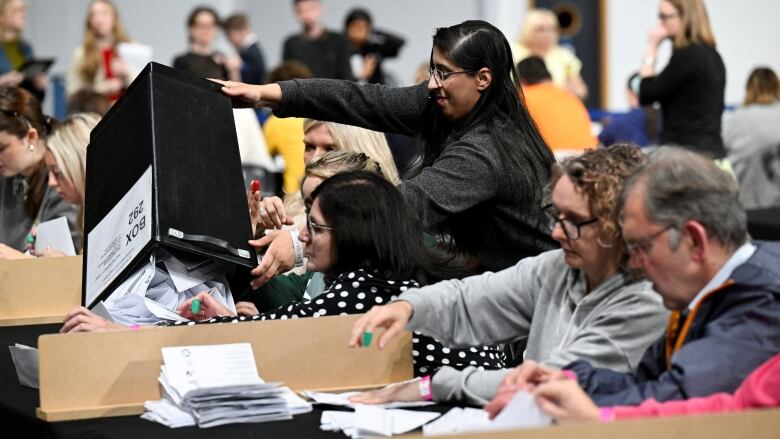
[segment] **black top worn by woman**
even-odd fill
[[[478,123],[462,129],[455,127],[441,146],[441,152],[431,164],[423,167],[418,175],[402,182],[399,188],[426,230],[450,234],[458,250],[472,257],[480,270],[497,271],[512,265],[524,257],[533,256],[556,247],[541,208],[541,195],[546,181],[528,181],[524,187],[519,187],[508,177],[493,136],[485,123]],[[325,120],[359,126],[376,131],[402,134],[413,137],[419,136],[429,102],[429,93],[425,84],[400,88],[391,88],[376,84],[358,84],[346,81],[315,79],[279,82],[282,90],[282,101],[275,114],[281,117],[294,116]],[[518,148],[522,148],[522,134],[507,129],[503,134],[517,139]],[[530,168],[532,163],[523,163]]]
[[[309,301],[295,303],[251,317],[220,317],[207,320],[200,323],[228,323],[236,321],[273,320],[296,319],[300,318],[357,314],[367,312],[372,306],[387,304],[409,288],[419,288],[419,283],[414,280],[397,281],[381,279],[363,270],[357,270],[339,275],[322,294]],[[415,376],[431,375],[442,366],[446,365],[458,369],[463,369],[469,366],[487,369],[497,369],[505,367],[505,356],[499,347],[491,346],[483,346],[460,349],[445,347],[435,339],[419,333],[413,333],[413,359]],[[195,325],[195,322],[178,322],[173,325]]]
[[[656,76],[645,78],[641,81],[639,97],[641,105],[649,105],[655,102],[660,102],[663,121],[663,130],[660,136],[660,144],[675,144],[708,155],[714,159],[726,157],[721,134],[721,120],[724,107],[724,99],[726,75],[724,64],[720,55],[715,49],[705,44],[696,43],[680,48],[674,49],[668,64],[661,73]]]

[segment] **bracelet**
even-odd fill
[[[292,239],[295,253],[295,267],[299,267],[303,266],[303,261],[304,257],[302,244],[298,238],[299,232],[297,228],[293,227],[288,230]]]
[[[567,369],[565,370],[563,370],[564,375],[570,380],[572,380],[577,381],[577,377],[575,373],[571,370]]]
[[[426,401],[432,401],[433,397],[431,387],[431,375],[427,375],[423,377],[418,381],[418,386],[421,398]]]
[[[134,324],[128,327],[130,328],[128,329],[133,330],[137,330],[142,326],[139,324]]]

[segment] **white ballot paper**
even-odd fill
[[[201,270],[188,274],[184,263],[165,251],[159,250],[150,256],[149,263],[140,267],[112,292],[105,302],[99,302],[92,310],[101,315],[99,307],[101,303],[114,322],[127,325],[138,324],[142,325],[153,324],[159,321],[190,321],[176,312],[185,301],[204,291],[235,313],[235,303],[231,293],[225,273],[231,267],[222,263],[209,264]],[[182,282],[177,285],[177,278]]]
[[[125,42],[117,44],[117,50],[120,57],[126,62],[133,77],[138,75],[147,64],[152,61],[153,55],[153,48],[147,45],[136,43]]]
[[[275,383],[266,383],[258,375],[251,346],[247,343],[234,344],[173,347],[161,349],[164,361],[159,379],[163,391],[163,401],[147,401],[145,405],[146,411],[141,417],[174,428],[179,426],[196,425],[206,427],[232,423],[260,422],[291,419],[292,415],[311,411],[312,406],[287,388]]]
[[[21,385],[37,389],[39,388],[39,354],[38,349],[17,343],[13,346],[9,346],[9,348],[19,381]]]
[[[327,431],[342,431],[348,436],[352,438],[379,437],[387,437],[407,433],[441,416],[438,412],[415,411],[398,409],[387,409],[370,405],[357,405],[354,412],[324,411],[321,418],[321,429]]]
[[[454,408],[435,421],[423,427],[424,435],[428,436],[461,433],[502,430],[519,429],[548,426],[552,424],[552,419],[541,411],[532,395],[524,391],[518,391],[506,406],[492,421],[488,419],[487,411],[469,408]]]
[[[37,227],[35,242],[35,250],[36,254],[41,254],[48,248],[59,251],[68,256],[75,256],[76,254],[67,220],[64,216],[46,222],[40,223]]]

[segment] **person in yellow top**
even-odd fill
[[[515,64],[531,56],[537,56],[543,59],[552,77],[553,82],[560,87],[567,89],[582,100],[588,96],[588,88],[580,74],[582,66],[581,61],[569,50],[559,45],[559,24],[556,16],[551,10],[539,8],[528,11],[523,24],[519,40],[512,45],[513,60]]]
[[[542,58],[531,56],[517,64],[517,68],[526,104],[533,119],[549,146],[557,156],[580,152],[586,149],[595,147],[599,141],[592,133],[590,120],[587,110],[581,100],[570,92],[554,84]]]
[[[298,193],[300,187],[300,183],[304,175],[305,168],[303,135],[304,129],[304,118],[278,118],[272,114],[264,124],[263,129],[269,154],[273,156],[280,155],[284,159],[285,165],[283,176],[283,189],[286,194]],[[274,82],[298,78],[305,79],[311,77],[311,71],[303,64],[296,61],[285,61],[269,73],[268,82]]]

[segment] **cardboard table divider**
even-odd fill
[[[293,390],[340,391],[380,387],[413,377],[411,333],[404,333],[382,350],[375,348],[349,348],[347,342],[353,325],[359,315],[202,325],[88,333],[41,335],[38,342],[40,357],[40,406],[37,411],[38,418],[47,421],[58,421],[141,414],[144,401],[161,399],[159,378],[162,361],[161,347],[220,344],[247,342],[251,343],[260,377],[268,382],[280,381]]]
[[[62,322],[64,315],[81,304],[81,288],[82,256],[72,256],[70,257],[40,258],[0,261],[0,313],[0,326],[16,326]]]
[[[780,435],[780,409],[775,408],[716,414],[680,416],[616,421],[607,423],[599,422],[570,423],[552,427],[440,436],[449,439],[508,439],[513,438],[534,439],[705,439],[731,439],[740,438],[763,439],[777,439]],[[410,439],[426,437],[421,435],[405,436]]]

